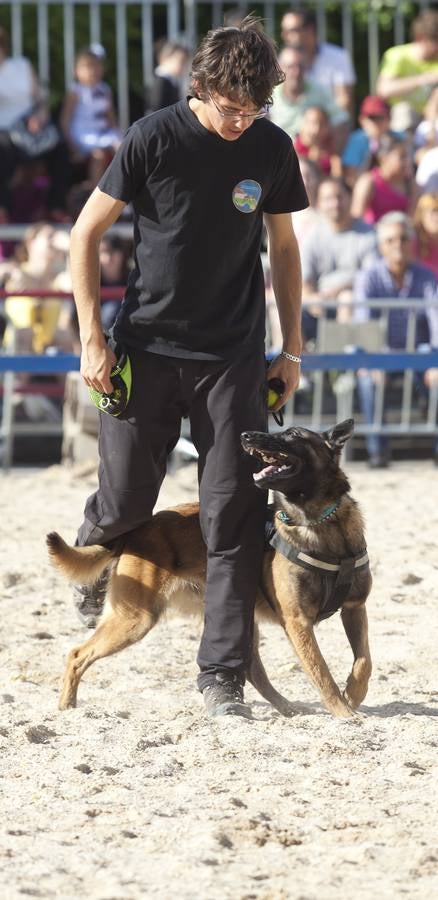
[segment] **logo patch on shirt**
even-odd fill
[[[238,183],[234,188],[232,194],[233,205],[242,213],[251,213],[255,211],[262,193],[262,186],[256,181],[249,178]]]

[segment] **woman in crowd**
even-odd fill
[[[358,179],[353,189],[352,214],[354,218],[362,218],[370,224],[376,224],[386,213],[394,211],[409,213],[413,206],[416,198],[413,176],[413,166],[408,142],[403,136],[392,132],[383,135],[379,142],[377,153],[377,166],[370,171],[362,174]]]
[[[295,149],[298,155],[307,158],[316,164],[323,174],[341,176],[341,158],[333,153],[333,136],[329,117],[324,109],[319,106],[309,106],[304,112],[301,120],[299,133],[294,140]]]
[[[414,257],[417,262],[431,269],[438,280],[438,193],[426,193],[420,196],[415,210],[414,219],[415,234],[414,251]]]

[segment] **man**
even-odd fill
[[[318,189],[316,206],[320,219],[302,244],[303,297],[304,301],[318,301],[319,305],[306,310],[303,319],[306,340],[316,337],[317,317],[324,313],[321,302],[330,301],[339,301],[338,320],[343,321],[350,319],[350,309],[344,303],[351,303],[353,285],[356,272],[373,253],[377,244],[373,227],[351,216],[351,198],[349,189],[341,179],[330,177],[321,180]]]
[[[240,434],[246,429],[266,429],[266,379],[264,353],[265,301],[260,252],[263,214],[269,237],[273,281],[283,330],[283,351],[271,365],[268,375],[285,383],[281,406],[298,385],[300,352],[300,264],[290,213],[308,204],[290,138],[264,117],[273,87],[282,79],[273,44],[252,16],[238,26],[210,31],[193,57],[191,97],[135,123],[72,230],[72,273],[82,339],[81,371],[87,385],[99,391],[111,392],[110,371],[115,362],[114,341],[127,347],[132,367],[132,393],[125,413],[118,417],[102,415],[100,481],[98,491],[88,500],[78,544],[108,543],[150,518],[166,468],[166,459],[178,440],[182,415],[190,418],[192,438],[199,454],[200,521],[208,552],[204,630],[198,655],[199,683],[209,714],[249,715],[243,699],[243,685],[251,651],[254,601],[262,563],[266,498],[253,487],[252,470],[241,451]],[[109,346],[102,335],[99,310],[98,248],[100,237],[131,201],[134,212],[135,264]],[[84,614],[98,595],[98,585],[90,599],[84,594],[80,606]]]
[[[380,309],[367,309],[366,300],[433,300],[437,298],[438,283],[431,270],[412,261],[412,248],[413,230],[408,216],[400,212],[391,212],[382,217],[377,225],[378,246],[381,257],[357,275],[354,294],[356,306],[355,319],[360,322],[372,318],[380,318]],[[361,408],[367,423],[372,424],[374,420],[374,405],[375,385],[383,382],[384,372],[360,370],[358,374],[358,389]],[[409,310],[397,308],[389,312],[386,341],[390,350],[405,350],[408,332]],[[415,348],[432,343],[437,332],[437,310],[431,309],[426,313],[422,311],[417,314],[414,341]],[[387,467],[389,460],[389,448],[387,440],[378,434],[369,434],[366,439],[370,467],[375,468]],[[430,369],[416,379],[416,387],[423,392],[438,381],[438,369]]]
[[[349,53],[345,49],[333,44],[325,42],[318,42],[317,31],[317,22],[315,12],[305,7],[298,7],[285,13],[281,22],[281,38],[285,46],[300,46],[305,50],[306,70],[306,78],[312,83],[323,87],[334,96],[336,102],[339,107],[351,113],[353,104],[353,95],[356,78],[352,62]]]
[[[285,76],[284,81],[275,88],[270,116],[271,120],[282,128],[293,138],[298,134],[303,114],[309,107],[321,107],[327,114],[333,129],[334,141],[337,150],[339,146],[344,127],[348,122],[348,114],[336,105],[327,89],[311,82],[305,76],[305,57],[302,49],[297,47],[286,47],[279,53],[279,64]]]
[[[377,85],[377,93],[393,105],[400,101],[407,101],[420,116],[432,89],[438,85],[438,11],[428,10],[423,10],[413,22],[412,27],[412,42],[391,48],[384,53]]]

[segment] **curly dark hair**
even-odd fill
[[[190,92],[203,100],[205,95],[216,93],[243,105],[251,101],[258,109],[270,103],[273,88],[284,80],[284,75],[278,63],[275,42],[264,32],[261,19],[249,14],[238,26],[222,27],[209,31],[201,43],[193,58],[191,74]]]

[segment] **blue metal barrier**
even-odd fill
[[[322,371],[341,370],[374,369],[391,372],[404,371],[408,369],[415,371],[424,371],[430,368],[438,368],[438,350],[422,353],[393,352],[369,353],[361,350],[357,350],[351,353],[322,353],[302,354],[302,371],[324,370]],[[41,355],[25,354],[0,354],[0,372],[17,372],[35,374],[65,373],[71,371],[78,371],[80,367],[80,357],[72,354]]]

